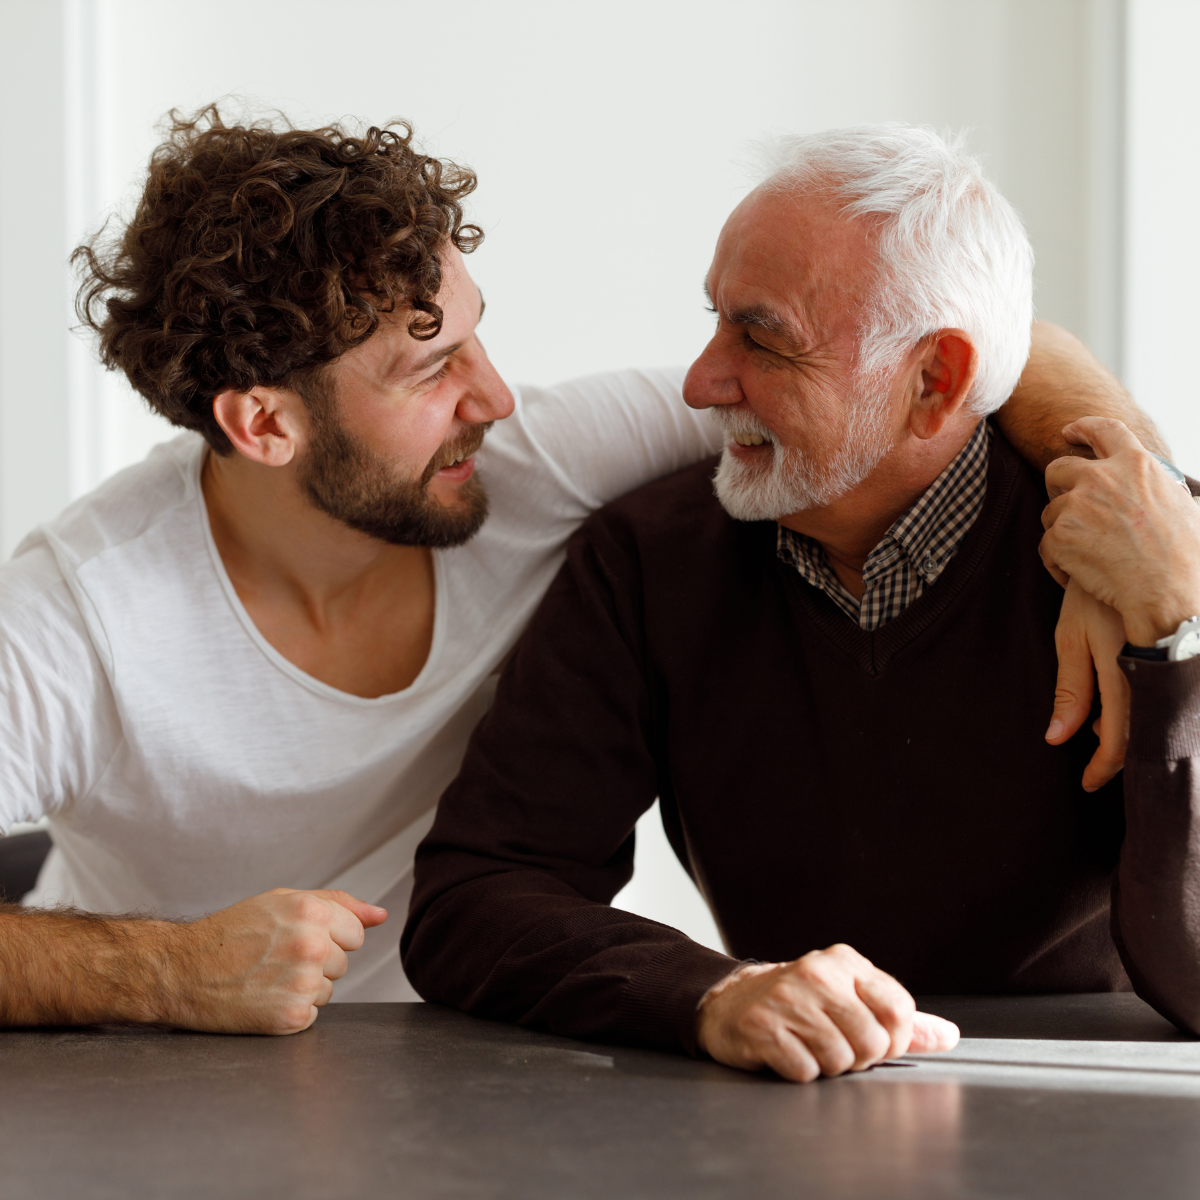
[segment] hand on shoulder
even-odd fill
[[[1064,585],[1068,577],[1077,580],[1086,591],[1121,614],[1128,642],[1145,647],[1174,632],[1181,621],[1200,612],[1200,508],[1122,422],[1109,418],[1088,417],[1070,424],[1063,432],[1069,441],[1091,446],[1097,459],[1063,458],[1053,461],[1045,473],[1050,500],[1043,514],[1044,536],[1039,550],[1048,569]]]

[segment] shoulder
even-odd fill
[[[548,387],[524,386],[515,389],[516,411],[491,433],[480,457],[481,467],[491,466],[510,472],[517,467],[533,473],[531,482],[543,481],[578,518],[632,489],[709,455],[720,445],[715,424],[685,404],[682,397],[683,368],[655,370],[627,370],[593,375]]]
[[[740,555],[745,549],[753,552],[775,536],[775,522],[742,522],[729,517],[715,496],[713,477],[718,461],[715,455],[639,488],[600,509],[585,522],[576,537],[581,544],[620,546],[654,573],[690,572],[698,565],[709,571],[718,559]]]
[[[717,456],[712,456],[635,489],[606,506],[591,518],[589,524],[623,524],[645,536],[653,537],[662,534],[672,536],[696,525],[731,525],[736,524],[720,506],[714,490],[713,477],[719,460]]]
[[[97,652],[107,662],[108,646],[85,580],[93,568],[111,560],[111,556],[175,519],[196,496],[195,478],[203,443],[193,435],[187,435],[155,448],[145,460],[118,473],[26,537],[8,562],[0,566],[0,638],[9,651],[37,659],[94,663]]]
[[[107,550],[135,541],[153,528],[173,519],[197,498],[197,474],[205,443],[195,434],[185,434],[154,448],[144,460],[117,473],[91,492],[72,503],[61,514],[29,535],[18,548],[14,560],[40,545],[48,548],[67,573]]]

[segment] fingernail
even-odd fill
[[[1054,718],[1050,723],[1045,735],[1046,740],[1051,740],[1058,737],[1062,734],[1064,727],[1061,720]]]

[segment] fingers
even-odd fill
[[[909,1047],[909,1053],[932,1053],[950,1050],[959,1042],[960,1032],[956,1024],[937,1016],[917,1011],[914,1016],[912,1040]]]
[[[785,964],[745,965],[711,990],[700,1003],[697,1030],[699,1046],[720,1062],[747,1069],[769,1066],[785,1078],[800,1081],[867,1068],[886,1057],[904,1053],[910,1045],[915,1006],[905,989],[848,946],[837,945]]]
[[[808,1083],[816,1079],[822,1074],[822,1066],[806,1044],[790,1030],[780,1027],[770,1039],[765,1039],[750,1069],[766,1066],[785,1079],[794,1082]]]
[[[1107,458],[1125,449],[1135,448],[1142,449],[1142,443],[1122,421],[1108,417],[1087,417],[1076,420],[1063,429],[1063,437],[1072,444],[1090,446],[1098,458]]]
[[[1094,693],[1094,675],[1092,654],[1075,592],[1079,585],[1075,584],[1067,590],[1055,635],[1059,664],[1055,692],[1054,706],[1044,739],[1052,745],[1059,745],[1071,738],[1082,726],[1090,712]]]
[[[1080,480],[1092,464],[1091,460],[1067,456],[1053,460],[1046,468],[1045,479],[1048,494],[1051,500],[1072,489]]]
[[[361,901],[343,891],[334,889],[324,890],[317,889],[310,893],[339,905],[352,913],[363,927],[368,928],[380,925],[387,919],[387,910],[379,906]]]
[[[790,1031],[794,1040],[814,1059],[819,1069],[817,1073],[832,1077],[853,1070],[860,1070],[880,1059],[872,1054],[866,1044],[870,1025],[882,1036],[876,1040],[876,1048],[887,1040],[881,1029],[870,1019],[865,1007],[858,1003],[861,1014],[853,1013],[849,1006],[834,1013],[824,1012],[817,1008],[793,1015]]]
[[[1082,784],[1085,791],[1092,792],[1107,784],[1123,767],[1129,735],[1130,696],[1128,682],[1117,661],[1120,646],[1103,654],[1097,653],[1096,666],[1102,702],[1101,715],[1093,726],[1100,740],[1100,744],[1084,771]]]
[[[915,1003],[910,994],[893,977],[872,967],[871,971],[856,981],[857,992],[871,1012],[878,1023],[889,1035],[890,1044],[880,1058],[894,1058],[906,1053],[911,1042]]]
[[[1045,532],[1038,546],[1038,552],[1043,564],[1054,579],[1065,589],[1070,581],[1070,573],[1059,564],[1057,556],[1057,546],[1058,540],[1054,526],[1057,514],[1054,510],[1054,501],[1043,510],[1042,517]]]
[[[1116,611],[1087,593],[1078,581],[1072,580],[1067,588],[1055,635],[1059,664],[1054,710],[1045,737],[1052,746],[1064,743],[1081,728],[1092,707],[1098,678],[1102,703],[1101,717],[1092,725],[1101,742],[1086,769],[1081,782],[1086,791],[1095,791],[1114,777],[1122,768],[1128,740],[1129,694],[1127,681],[1117,662],[1125,639],[1124,621]]]
[[[344,977],[349,967],[349,957],[346,951],[330,940],[328,952],[322,964],[322,974],[327,981],[334,981]]]

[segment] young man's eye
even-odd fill
[[[428,377],[424,382],[424,386],[434,386],[445,377],[449,369],[449,361],[446,361],[436,373]]]

